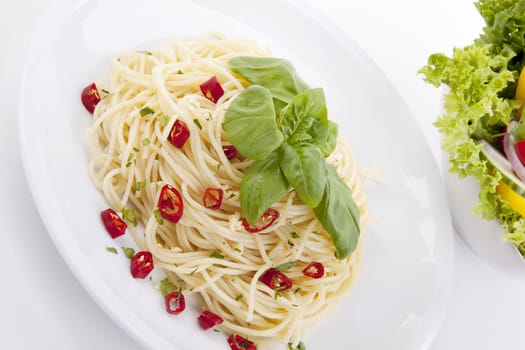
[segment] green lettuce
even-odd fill
[[[489,171],[487,162],[480,156],[481,148],[478,141],[483,139],[498,147],[499,137],[510,120],[517,118],[517,110],[520,103],[512,99],[515,94],[517,79],[522,68],[525,46],[525,0],[480,0],[475,4],[486,24],[481,35],[472,44],[462,48],[455,48],[450,56],[440,53],[429,56],[427,65],[420,69],[425,81],[437,87],[444,85],[444,113],[433,123],[443,136],[441,147],[449,154],[450,172],[457,173],[460,178],[472,176],[480,183],[479,202],[473,211],[487,220],[498,220],[505,229],[505,238],[517,246],[521,252],[525,255],[525,218],[511,209],[496,193],[496,188],[501,179],[501,174],[497,171]]]

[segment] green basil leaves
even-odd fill
[[[359,211],[353,199],[350,188],[340,179],[334,167],[327,164],[325,159],[335,148],[338,129],[336,124],[328,120],[324,91],[319,88],[310,88],[299,76],[289,61],[276,58],[238,57],[230,60],[230,68],[252,84],[231,102],[225,113],[223,126],[229,140],[243,156],[255,161],[246,172],[241,180],[240,191],[241,209],[248,223],[255,224],[266,210],[276,201],[293,188],[304,203],[312,207],[319,221],[330,235],[336,248],[336,257],[341,260],[352,253],[357,244],[360,232],[359,227]]]
[[[224,122],[224,128],[230,141],[243,156],[255,160],[263,160],[283,142],[283,136],[277,127],[276,116],[274,107],[270,93],[267,89],[258,85],[252,85],[242,92],[238,97],[234,99],[225,113]]]

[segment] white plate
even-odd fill
[[[219,31],[230,36],[249,36],[273,48],[275,56],[290,58],[307,82],[325,87],[331,117],[339,123],[341,132],[353,147],[361,167],[383,168],[384,179],[368,185],[370,208],[375,224],[367,231],[365,259],[357,286],[331,318],[310,330],[304,341],[309,349],[351,347],[355,349],[424,349],[428,347],[443,317],[450,291],[453,253],[451,224],[443,186],[433,157],[425,140],[413,121],[407,108],[391,85],[356,44],[324,18],[303,3],[278,0],[251,2],[222,0],[179,1],[165,0],[67,1],[63,0],[48,10],[38,26],[28,54],[20,101],[19,127],[23,160],[33,196],[48,231],[67,264],[101,308],[142,345],[156,349],[228,349],[224,334],[201,331],[194,321],[198,313],[193,308],[176,318],[165,313],[158,294],[148,281],[138,281],[129,277],[127,258],[110,254],[104,248],[115,245],[103,231],[97,215],[106,205],[102,197],[90,183],[87,173],[88,157],[84,132],[91,122],[79,100],[81,87],[92,81],[102,79],[110,57],[123,50],[130,50],[163,37],[202,34],[207,31]]]

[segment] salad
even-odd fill
[[[482,32],[471,44],[461,48],[454,48],[452,55],[437,53],[429,56],[427,65],[420,69],[425,81],[437,87],[445,85],[444,112],[434,124],[443,136],[442,147],[449,155],[450,171],[462,178],[472,175],[480,184],[479,202],[472,211],[487,220],[497,220],[504,228],[504,238],[516,246],[521,254],[525,256],[525,120],[523,113],[525,96],[525,0],[478,0],[475,5],[485,22]]]

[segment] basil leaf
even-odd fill
[[[242,211],[247,221],[252,225],[256,223],[267,209],[277,200],[289,191],[290,187],[281,170],[276,153],[274,152],[265,160],[254,162],[245,173],[240,184],[240,202]]]
[[[276,116],[270,93],[267,89],[257,85],[252,85],[242,92],[235,98],[225,112],[224,123],[223,125],[229,140],[243,156],[255,160],[261,160],[265,158],[281,144],[283,140],[283,136],[277,127]]]
[[[279,112],[283,107],[287,105],[294,96],[309,88],[297,73],[290,61],[284,59],[269,57],[256,57],[242,56],[231,59],[229,63],[231,70],[239,74],[252,84],[261,85],[269,90],[276,106],[276,111]]]
[[[338,125],[332,121],[328,121],[327,127],[322,126],[318,126],[319,121],[314,121],[314,125],[310,131],[310,135],[312,136],[312,143],[319,147],[324,157],[328,157],[334,150],[336,146],[338,131]]]
[[[337,138],[338,128],[336,124],[328,120],[326,104],[324,92],[320,87],[314,89],[310,89],[294,97],[290,103],[279,113],[278,122],[286,141],[291,144],[303,142],[308,142],[320,148],[325,158],[334,150]]]
[[[290,138],[297,132],[301,130],[308,131],[312,128],[314,120],[318,120],[320,122],[319,126],[326,127],[328,123],[327,115],[327,111],[324,93],[321,88],[317,88],[313,89],[309,89],[295,96],[279,115],[279,120],[280,126],[285,138]]]
[[[327,180],[323,197],[321,201],[314,211],[319,221],[330,235],[335,246],[336,250],[335,256],[339,259],[343,259],[349,255],[354,251],[358,241],[360,233],[359,222],[359,210],[354,200],[350,189],[340,178],[332,164],[327,166]]]
[[[279,163],[283,173],[287,180],[294,188],[303,202],[312,207],[316,207],[322,199],[325,190],[326,178],[326,164],[323,156],[318,147],[308,143],[304,143],[292,145],[285,143],[279,149]]]

